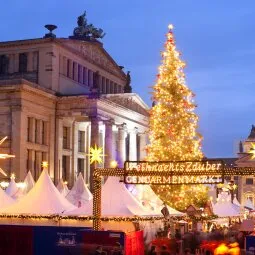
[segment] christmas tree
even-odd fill
[[[180,58],[180,53],[177,51],[171,25],[170,25],[164,52],[162,52],[162,63],[159,68],[159,72],[156,83],[153,87],[153,106],[150,112],[149,133],[150,143],[147,147],[147,161],[171,161],[200,160],[203,156],[201,149],[201,142],[202,138],[200,134],[196,131],[198,122],[198,117],[194,111],[196,106],[193,101],[194,93],[185,85],[185,75],[183,71],[185,64]],[[162,185],[153,185],[152,188],[161,199],[177,209],[183,210],[191,204],[202,206],[207,200],[207,189],[202,185],[180,185],[176,186]]]

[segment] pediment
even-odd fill
[[[101,98],[104,98],[110,101],[129,109],[139,113],[146,116],[149,116],[149,111],[148,113],[149,108],[145,102],[135,93],[124,93],[122,94],[115,94],[101,95]]]
[[[86,60],[102,68],[120,78],[124,80],[126,80],[126,76],[124,72],[122,71],[114,60],[100,44],[95,42],[90,42],[77,40],[69,39],[58,39],[58,41],[61,45],[79,55],[80,56],[82,55]]]

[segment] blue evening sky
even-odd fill
[[[154,83],[160,61],[160,52],[163,48],[168,23],[174,24],[177,47],[182,53],[182,58],[187,64],[186,72],[187,78],[187,85],[196,93],[197,112],[200,117],[200,131],[204,137],[203,149],[207,157],[228,157],[235,156],[238,141],[247,137],[252,123],[255,123],[254,107],[255,103],[255,97],[252,92],[255,86],[255,49],[254,45],[255,37],[254,29],[255,19],[255,0],[241,1],[237,0],[116,0],[11,0],[1,2],[0,31],[0,41],[42,37],[46,31],[43,26],[50,23],[58,26],[56,33],[58,37],[67,37],[72,34],[73,29],[76,25],[76,18],[86,9],[88,22],[102,28],[107,34],[103,40],[105,48],[119,65],[125,66],[125,70],[131,70],[133,91],[138,93],[147,104],[151,105],[149,89]]]

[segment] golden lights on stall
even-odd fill
[[[116,168],[118,166],[118,162],[116,160],[112,160],[110,163],[110,167],[112,168]]]

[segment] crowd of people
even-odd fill
[[[211,232],[207,232],[195,231],[187,232],[182,235],[179,230],[175,230],[175,236],[173,237],[159,235],[151,244],[150,249],[148,253],[150,255],[174,255],[181,254],[190,255],[194,254],[217,255],[222,254],[235,255],[239,255],[241,250],[244,249],[245,237],[246,233],[233,228],[222,227],[214,228]]]

